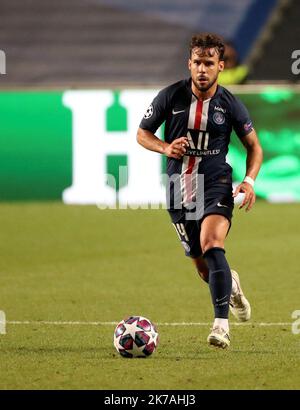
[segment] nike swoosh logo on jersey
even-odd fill
[[[218,207],[223,207],[230,208],[226,205],[224,205],[219,202],[217,204]]]
[[[174,115],[175,115],[179,113],[185,112],[185,110],[175,111],[173,108],[172,113]]]

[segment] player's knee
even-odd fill
[[[224,248],[224,242],[216,238],[212,237],[213,238],[206,238],[201,241],[201,246],[203,254],[210,249],[213,248],[217,247],[218,248]]]

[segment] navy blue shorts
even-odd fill
[[[198,257],[202,255],[202,251],[200,243],[200,238],[201,224],[205,217],[212,214],[224,215],[229,221],[231,227],[231,220],[233,215],[234,201],[232,194],[232,184],[218,182],[204,191],[204,208],[200,219],[190,218],[189,217],[190,212],[184,208],[181,210],[168,210],[174,227],[185,251],[186,256],[194,257]]]

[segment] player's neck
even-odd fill
[[[195,96],[200,100],[206,100],[212,98],[215,94],[217,90],[218,85],[217,81],[207,90],[202,92],[196,88],[193,82],[192,83],[192,91]]]

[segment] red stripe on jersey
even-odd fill
[[[201,160],[201,157],[190,156],[187,160],[186,156],[182,166],[181,183],[183,203],[185,206],[191,203],[194,199],[197,189],[197,181],[198,165]],[[192,98],[189,112],[188,127],[190,129],[200,130],[205,131],[207,126],[207,118],[210,99],[205,101],[197,100],[193,94]],[[198,145],[198,142],[195,142],[196,146]]]
[[[192,174],[196,159],[195,156],[191,156],[189,159],[188,166],[186,172],[184,176],[185,190],[186,197],[185,198],[185,202],[189,203],[192,202],[193,198],[193,178],[191,174]]]
[[[190,203],[193,199],[193,179],[192,175],[193,169],[195,165],[196,160],[195,156],[190,156],[186,172],[184,177],[184,181],[186,190],[186,196],[185,200]],[[194,124],[194,129],[200,129],[202,115],[203,101],[197,100],[196,110]]]
[[[203,103],[203,101],[199,100],[197,101],[196,112],[194,125],[194,129],[200,129],[202,113]]]
[[[186,174],[191,174],[195,163],[195,156],[191,156],[189,159],[188,168],[187,166]]]

